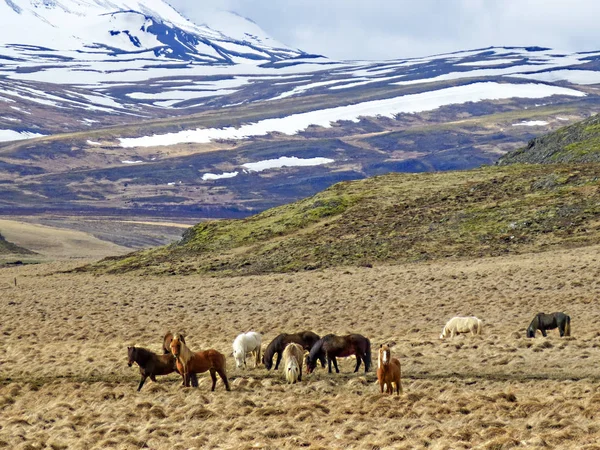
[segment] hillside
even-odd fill
[[[376,264],[503,255],[509,253],[524,253],[586,245],[599,240],[600,192],[598,188],[598,164],[554,166],[549,165],[489,167],[469,171],[419,174],[392,174],[356,181],[339,183],[313,197],[272,209],[246,219],[203,222],[188,230],[178,244],[105,260],[80,270],[115,273],[134,271],[149,273],[184,274],[197,272],[246,274],[295,271],[347,265],[369,266]]]
[[[588,119],[566,126],[546,135],[532,139],[527,146],[505,155],[498,161],[499,165],[518,163],[563,163],[592,162],[600,161],[600,115],[594,115]]]
[[[0,232],[0,255],[12,254],[17,255],[31,255],[36,253],[25,248],[21,247],[6,240],[4,236]]]

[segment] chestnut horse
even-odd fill
[[[365,373],[368,371],[371,364],[371,358],[370,343],[369,339],[359,334],[352,334],[344,336],[338,336],[330,334],[317,341],[310,351],[306,358],[307,372],[310,374],[316,367],[317,358],[322,361],[326,357],[328,364],[328,372],[332,374],[332,362],[337,373],[339,373],[336,357],[347,357],[355,354],[357,360],[354,372],[358,371],[362,360],[364,361]]]
[[[172,352],[171,354],[170,344],[173,338],[173,334],[169,330],[163,338],[163,354],[167,354],[173,357]],[[190,374],[191,386],[194,387],[198,387],[198,383],[197,376],[195,373]],[[183,343],[185,343],[184,335],[179,334],[180,338]],[[174,361],[175,369],[180,375],[182,374],[178,371]]]
[[[156,375],[166,375],[176,371],[175,358],[171,355],[159,355],[147,349],[133,346],[131,347],[127,347],[128,355],[128,366],[131,367],[134,363],[138,363],[141,379],[137,391],[140,391],[145,382],[148,377],[154,382],[156,382]]]
[[[226,360],[224,355],[216,350],[212,349],[193,353],[182,340],[179,335],[175,335],[170,344],[171,351],[176,360],[177,369],[182,375],[186,387],[190,386],[190,375],[193,373],[202,373],[208,370],[213,381],[211,391],[215,390],[217,380],[216,376],[217,372],[225,385],[226,390],[230,392],[230,388],[226,373]]]
[[[267,347],[263,355],[263,363],[268,371],[271,369],[273,356],[277,353],[277,358],[275,366],[275,370],[277,370],[281,361],[283,351],[288,344],[295,343],[301,345],[306,350],[310,350],[313,346],[320,338],[318,335],[311,331],[305,331],[294,334],[283,333],[274,338]],[[325,367],[324,357],[321,361],[322,367]]]
[[[395,385],[397,395],[402,394],[401,375],[401,368],[400,361],[396,358],[391,358],[391,352],[389,346],[383,343],[380,347],[379,352],[377,376],[382,394],[384,391],[384,385],[386,385],[386,391],[389,395],[393,393],[393,385]]]

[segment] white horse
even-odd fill
[[[246,367],[246,356],[250,353],[254,358],[255,363],[254,366],[257,367],[261,360],[261,351],[262,335],[256,332],[250,331],[250,332],[239,334],[235,339],[233,343],[233,355],[236,362],[236,368]]]
[[[282,355],[285,373],[284,374],[288,383],[292,384],[302,380],[302,370],[304,355],[304,349],[301,345],[294,343],[290,343],[285,348]]]
[[[482,327],[482,321],[474,316],[471,317],[454,317],[448,321],[442,330],[440,337],[441,340],[449,336],[451,338],[460,333],[470,333],[473,335],[481,335]]]

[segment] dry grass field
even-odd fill
[[[237,277],[64,274],[57,272],[74,266],[70,262],[0,269],[0,447],[13,449],[101,449],[279,448],[434,449],[486,449],[525,448],[600,449],[600,309],[597,304],[600,287],[600,246],[535,254],[472,260],[313,271],[293,274]],[[136,392],[139,375],[136,367],[126,367],[126,346],[135,344],[159,351],[164,331],[185,331],[191,349],[215,348],[229,355],[234,337],[241,331],[259,330],[267,343],[278,333],[310,329],[320,334],[358,332],[370,337],[374,350],[383,342],[395,342],[392,351],[402,361],[404,394],[398,397],[379,394],[374,372],[352,374],[352,359],[343,360],[340,374],[330,375],[320,368],[297,385],[285,385],[281,374],[261,368],[238,371],[227,357],[232,392],[226,392],[221,381],[212,393],[207,373],[200,376],[200,389],[183,388],[177,375],[166,376]],[[559,338],[556,329],[546,338],[526,339],[524,330],[536,312],[562,310],[571,315],[572,338]],[[484,335],[441,341],[437,338],[446,320],[456,314],[476,315],[484,320]]]

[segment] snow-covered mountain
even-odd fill
[[[256,24],[235,14],[221,11],[207,11],[206,24],[198,25],[191,22],[162,0],[2,0],[0,4],[0,16],[2,20],[2,29],[0,33],[0,45],[4,46],[1,53],[5,59],[27,57],[53,61],[102,60],[102,56],[111,57],[127,54],[141,54],[148,52],[155,57],[164,57],[168,59],[193,60],[209,63],[229,63],[243,59],[269,61],[298,56],[303,52],[290,49],[270,38]],[[222,30],[229,30],[233,35],[228,35]]]
[[[308,195],[339,181],[390,172],[462,169],[495,162],[499,156],[526,143],[530,138],[600,111],[600,52],[568,53],[540,47],[492,47],[424,57],[379,61],[338,61],[292,49],[271,39],[254,23],[233,13],[208,11],[202,24],[193,24],[162,0],[0,0],[0,206],[46,208],[49,201],[57,209],[88,208],[127,209],[135,205],[152,210],[156,206],[173,213],[175,203],[181,214],[193,214],[208,204],[212,214],[241,215]]]

